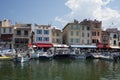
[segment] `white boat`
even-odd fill
[[[2,48],[2,51],[0,48],[0,60],[10,60],[14,57],[13,56],[12,54],[5,53],[5,52]]]
[[[13,60],[16,62],[21,62],[22,63],[30,60],[31,59],[30,55],[23,51],[18,52],[16,55],[15,55]]]
[[[53,55],[54,54],[50,54],[46,52],[44,52],[44,53],[39,55],[39,59],[52,59]]]
[[[28,49],[29,52],[28,52],[30,55],[31,59],[38,58],[39,58],[39,53],[38,52],[34,52],[36,51],[32,48]]]
[[[70,56],[70,50],[71,49],[67,48],[61,47],[63,48],[57,48],[55,49],[53,58],[56,59],[67,59],[68,58],[69,60]]]
[[[16,56],[14,59],[15,62],[20,62],[21,63],[26,62],[30,60],[30,57],[29,56],[25,56],[21,55],[23,56]]]
[[[114,58],[112,54],[104,52],[103,54],[102,52],[101,59],[110,60],[114,60]]]
[[[90,53],[86,52],[80,52],[80,50],[76,48],[72,48],[74,49],[71,49],[70,54],[71,58],[74,59],[85,59],[93,57],[92,56]]]
[[[16,53],[15,49],[0,49],[0,53],[10,56],[14,55]]]
[[[95,58],[96,59],[100,59],[102,56],[103,55],[99,52],[97,53],[91,53],[94,59]]]

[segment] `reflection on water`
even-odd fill
[[[0,61],[0,80],[119,80],[120,78],[120,63],[116,63],[107,61],[97,60],[58,60],[48,61],[34,60],[29,62],[23,63],[15,63],[11,61]]]

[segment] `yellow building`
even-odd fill
[[[68,23],[63,29],[63,44],[71,45],[75,45],[80,44],[80,25],[78,21],[74,20],[74,22],[72,23]]]
[[[76,20],[73,21],[75,22],[69,23],[63,28],[63,42],[64,44],[73,45],[96,45],[99,41],[100,43],[101,38],[100,40],[101,36],[101,30],[102,32],[101,27],[101,22],[99,22],[95,20],[94,21],[85,19],[83,21],[79,22]],[[95,36],[94,34],[95,32]]]
[[[52,43],[55,44],[62,44],[62,31],[61,30],[54,27],[52,29]]]

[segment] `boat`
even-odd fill
[[[30,60],[30,57],[28,56],[22,56],[24,55],[20,56],[19,55],[15,57],[14,60],[15,62],[19,62],[22,63],[26,62]]]
[[[28,51],[29,56],[30,54],[31,59],[35,59],[39,58],[39,53],[38,52],[34,52],[36,51],[32,48],[29,48]]]
[[[90,54],[92,53],[86,52],[80,52],[80,50],[76,48],[72,49],[71,49],[70,53],[70,57],[73,59],[86,59],[94,57]]]
[[[54,59],[70,59],[70,50],[67,48],[57,48],[55,51],[54,55],[53,56]]]
[[[53,57],[53,55],[46,52],[42,53],[44,54],[39,54],[39,59],[50,59],[50,61]]]
[[[51,50],[50,49],[46,51],[40,50],[37,51],[37,52],[39,55],[39,59],[50,59],[50,61],[53,57],[53,54]]]
[[[108,52],[103,52],[100,58],[106,60],[114,60],[114,58],[113,54],[112,54]]]
[[[0,60],[10,60],[14,57],[11,56],[8,56],[1,54],[0,55]]]
[[[97,53],[91,53],[94,59],[100,59],[102,56],[103,55],[99,52]]]
[[[31,59],[30,54],[27,54],[27,53],[23,51],[19,51],[18,54],[17,52],[13,59],[15,62],[20,62],[21,63],[29,61]]]

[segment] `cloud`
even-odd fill
[[[111,26],[112,23],[114,23],[114,26],[119,27],[120,23],[120,12],[116,10],[112,9],[109,7],[107,6],[114,0],[68,0],[65,4],[71,11],[71,12],[60,17],[61,16],[58,16],[54,19],[57,21],[61,23],[65,26],[67,23],[73,21],[73,19],[78,19],[76,20],[82,21],[84,19],[92,19],[92,20],[96,19],[102,21],[104,29],[105,28],[106,28],[110,26]]]

